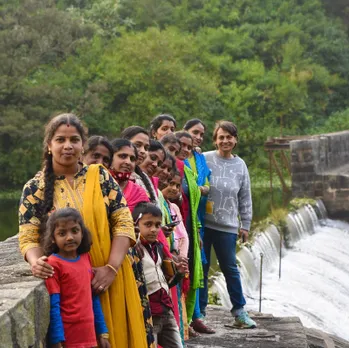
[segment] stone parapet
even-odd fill
[[[290,141],[291,157],[292,189],[293,196],[298,197],[309,197],[322,199],[331,217],[340,218],[349,218],[349,130],[341,132],[319,135],[307,139]]]
[[[14,236],[0,243],[0,348],[37,348],[45,346],[45,337],[47,332],[49,321],[49,297],[44,282],[33,277],[27,263],[23,259],[19,251],[18,244],[18,237]]]

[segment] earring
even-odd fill
[[[51,151],[52,150],[48,149],[48,155],[51,155]]]
[[[85,151],[84,153],[84,149],[82,149],[81,154],[84,155]]]

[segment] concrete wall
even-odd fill
[[[18,247],[18,238],[15,236],[0,243],[0,347],[13,348],[35,348],[44,347],[45,338],[48,327],[49,319],[49,298],[44,283],[32,276],[29,267],[20,254]]]
[[[290,145],[291,149],[292,187],[293,196],[298,197],[307,197],[322,198],[330,216],[337,218],[349,219],[349,131],[342,131],[344,132],[333,133],[316,136],[303,140],[291,141]]]

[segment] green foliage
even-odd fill
[[[290,201],[289,206],[290,210],[294,210],[292,211],[299,209],[304,206],[307,205],[315,206],[316,204],[316,200],[309,198],[295,198]]]
[[[334,132],[340,131],[349,130],[349,108],[345,109],[345,110],[334,113],[326,120],[325,124],[320,128],[313,131],[315,131],[319,133]]]
[[[209,287],[208,294],[208,303],[211,305],[222,305],[221,302],[221,298],[220,300],[219,293],[217,292],[213,292],[211,287],[210,289]]]
[[[108,0],[26,0],[8,1],[0,0],[0,115],[0,181],[3,186],[14,186],[23,183],[40,168],[42,127],[52,114],[70,110],[81,116],[89,128],[90,134],[105,134],[115,138],[126,125],[137,124],[147,127],[151,118],[159,112],[172,112],[181,127],[188,118],[201,117],[211,131],[217,119],[229,119],[238,124],[240,141],[237,151],[246,161],[254,177],[264,179],[268,161],[262,146],[268,136],[290,135],[323,132],[348,128],[349,93],[347,86],[349,79],[349,42],[343,14],[347,9],[347,3],[336,0],[331,11],[328,0],[259,0],[127,0],[116,1]],[[212,148],[208,138],[204,148]]]
[[[41,150],[42,125],[47,121],[51,113],[59,110],[59,105],[50,104],[50,100],[57,98],[54,87],[48,90],[44,84],[40,84],[31,76],[43,66],[48,65],[53,69],[57,69],[58,65],[68,56],[74,55],[78,46],[84,39],[92,36],[92,31],[81,23],[81,18],[78,22],[72,20],[56,8],[53,2],[47,1],[31,1],[27,0],[0,7],[1,20],[0,43],[0,55],[1,59],[0,72],[0,163],[2,169],[0,173],[0,182],[9,185],[23,184],[28,178],[28,174],[34,173],[38,168],[40,162]]]

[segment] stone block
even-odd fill
[[[49,297],[44,282],[32,276],[29,267],[24,261],[18,250],[18,241],[17,237],[12,237],[4,242],[0,242],[0,335],[1,339],[0,343],[0,347],[26,348],[31,347],[36,348],[43,347],[49,322]]]
[[[13,347],[12,334],[11,336],[12,326],[11,319],[7,313],[1,313],[0,311],[0,339],[1,337],[0,347]],[[0,308],[1,310],[1,306],[0,304]]]
[[[303,154],[303,161],[306,162],[312,162],[314,159],[313,152],[311,151],[304,151]]]

